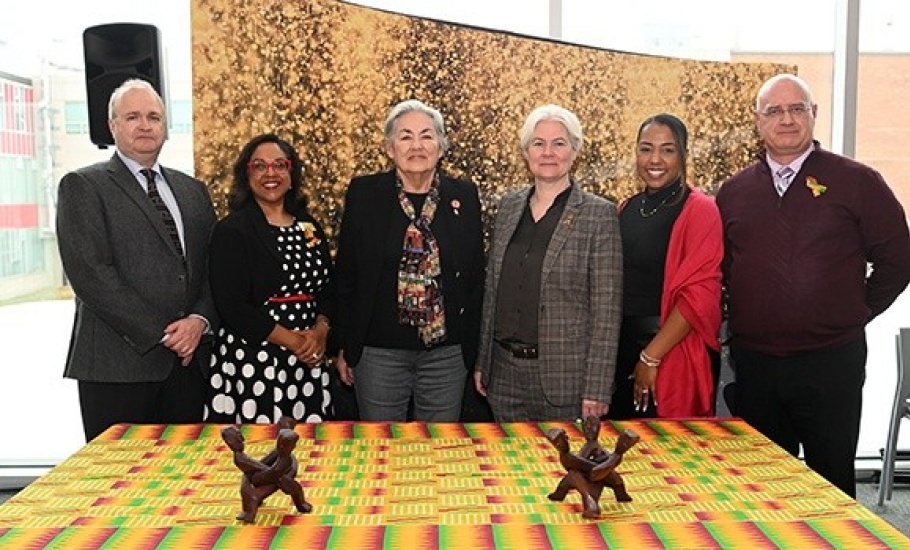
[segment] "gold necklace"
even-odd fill
[[[647,199],[647,193],[642,199],[642,205],[639,210],[641,217],[648,218],[652,216],[672,199],[675,197],[682,187],[683,186],[679,186],[671,193],[666,197],[654,208],[649,212],[645,212],[644,206]]]

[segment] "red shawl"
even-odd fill
[[[670,418],[715,416],[714,383],[709,356],[705,346],[715,350],[720,350],[718,335],[721,323],[721,264],[723,256],[723,240],[721,219],[713,198],[693,188],[672,230],[667,252],[661,302],[661,324],[665,321],[675,306],[691,326],[691,331],[663,357],[658,372],[656,392],[660,417]]]

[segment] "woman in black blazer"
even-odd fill
[[[347,191],[337,256],[338,310],[335,328],[341,350],[337,362],[342,381],[355,387],[362,421],[405,421],[412,406],[414,421],[459,421],[466,375],[476,356],[484,265],[480,203],[475,185],[443,175],[437,165],[448,147],[441,113],[414,99],[393,106],[384,126],[385,149],[395,165],[390,171],[354,178]]]
[[[206,421],[222,423],[275,423],[284,415],[302,422],[318,422],[333,417],[333,406],[329,386],[329,374],[324,361],[334,295],[332,263],[325,234],[317,221],[306,211],[300,158],[289,143],[271,133],[255,137],[243,148],[234,166],[234,179],[229,200],[230,214],[216,225],[212,236],[210,282],[216,307],[222,323],[217,335],[210,369],[210,395],[205,412]]]

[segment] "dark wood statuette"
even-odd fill
[[[583,430],[587,441],[578,453],[571,453],[568,435],[563,428],[553,428],[547,432],[547,438],[559,453],[560,462],[567,472],[558,485],[555,491],[547,496],[550,500],[563,501],[570,490],[575,489],[581,495],[583,506],[582,516],[586,518],[599,518],[601,514],[599,500],[604,487],[611,487],[618,502],[631,502],[632,498],[627,492],[621,476],[615,471],[622,461],[624,454],[639,441],[640,436],[631,430],[626,430],[620,434],[613,452],[608,452],[599,444],[600,420],[594,416],[588,416],[583,421]]]
[[[258,461],[245,453],[245,440],[238,426],[229,426],[222,429],[222,438],[233,453],[234,464],[242,473],[240,492],[242,505],[242,511],[236,518],[246,523],[254,523],[258,508],[266,498],[279,490],[291,496],[298,513],[311,513],[312,505],[305,500],[303,490],[296,478],[298,471],[298,462],[293,452],[299,439],[298,435],[293,429],[295,421],[289,418],[283,418],[278,422],[279,429],[276,439],[276,448]]]

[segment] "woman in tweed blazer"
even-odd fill
[[[622,248],[615,205],[584,191],[568,175],[584,141],[578,117],[561,106],[547,105],[535,109],[526,120],[520,136],[521,149],[534,179],[531,185],[507,194],[500,202],[489,257],[482,316],[480,349],[474,377],[477,390],[489,399],[496,421],[574,420],[587,415],[605,416],[611,399],[620,322],[622,282]]]

